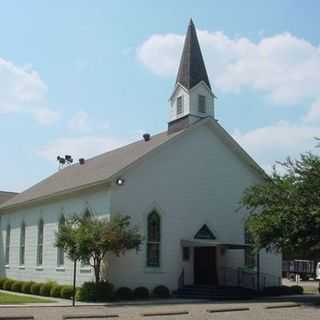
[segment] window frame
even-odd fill
[[[159,213],[155,210],[152,210],[147,216],[147,233],[146,254],[146,267],[149,268],[156,269],[161,267],[161,217]],[[158,222],[157,220],[158,226],[155,227],[159,230],[157,230],[155,236],[151,237],[150,232],[150,225],[152,217],[152,216],[156,216],[158,220]],[[156,248],[155,251],[151,251],[152,249],[150,248]],[[155,257],[151,255],[156,254],[156,257]]]
[[[202,114],[207,113],[207,105],[206,100],[207,100],[205,95],[200,95],[199,93],[198,98],[198,112]]]
[[[42,218],[41,218],[38,223],[38,230],[37,249],[37,255],[36,259],[37,259],[36,263],[38,267],[44,266],[43,265],[43,252],[44,234],[44,222]]]
[[[9,265],[10,263],[10,251],[11,235],[11,226],[12,225],[8,224],[6,230],[6,238],[5,255],[5,265]]]
[[[65,264],[65,256],[63,248],[59,247],[57,247],[57,267],[59,268],[63,268]],[[65,224],[65,216],[61,214],[58,225],[58,230],[59,230],[61,226]]]
[[[184,102],[183,95],[177,97],[176,108],[176,114],[177,116],[183,114],[184,112]]]
[[[20,238],[19,255],[19,266],[24,266],[25,264],[25,251],[26,233],[26,225],[24,221],[23,221],[20,228]]]

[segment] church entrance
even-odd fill
[[[216,253],[216,247],[194,247],[194,285],[212,285],[214,286],[218,284],[217,277]]]

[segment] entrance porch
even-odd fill
[[[181,288],[186,286],[207,287],[215,288],[222,287],[239,287],[259,290],[261,277],[259,263],[259,256],[257,256],[257,267],[255,271],[247,271],[244,267],[244,254],[238,251],[248,249],[248,245],[236,243],[226,243],[213,240],[182,240],[181,243],[183,254],[183,265],[181,274],[180,274],[178,287]],[[185,252],[189,252],[186,256]]]

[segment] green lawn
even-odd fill
[[[41,298],[25,296],[23,296],[12,294],[0,292],[0,305],[5,304],[17,304],[36,303],[50,303],[55,301],[53,300],[45,299]]]

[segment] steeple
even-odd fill
[[[214,118],[214,97],[202,55],[195,27],[192,18],[189,23],[177,76],[174,91],[170,99],[170,107],[168,127],[168,132],[174,132],[190,125],[201,118],[210,117]]]
[[[176,83],[179,83],[187,89],[190,89],[203,80],[210,89],[211,88],[207,73],[203,59],[200,47],[195,28],[195,27],[193,22],[191,18],[190,20],[185,40],[181,59],[177,76]]]

